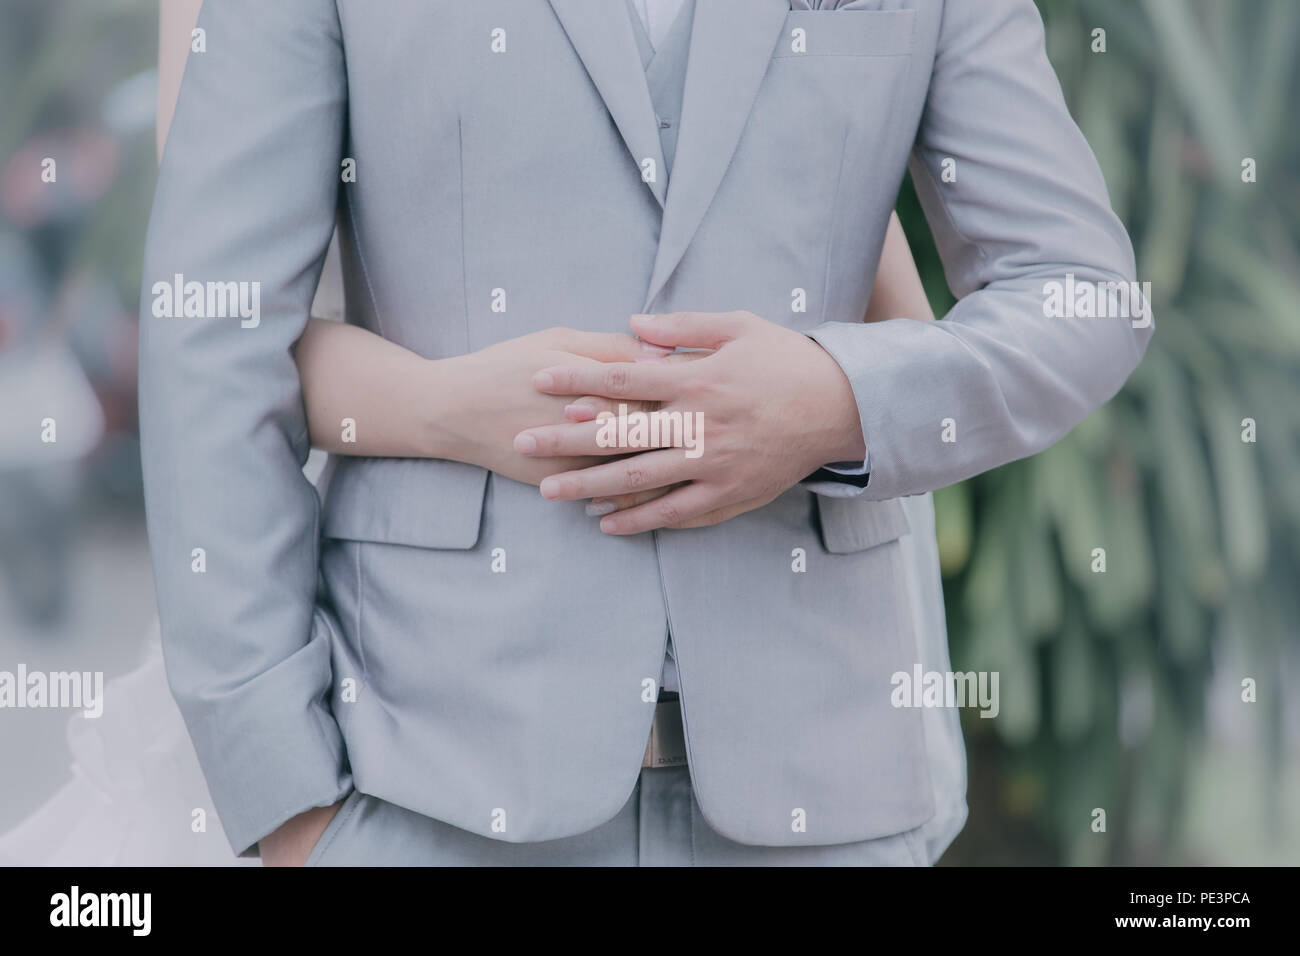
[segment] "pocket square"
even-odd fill
[[[791,0],[791,11],[866,11],[890,9],[897,9],[900,0]]]

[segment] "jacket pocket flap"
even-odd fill
[[[322,501],[321,534],[326,537],[440,549],[473,549],[478,540],[487,475],[485,468],[439,459],[360,458],[331,456],[319,482]]]
[[[818,506],[823,545],[829,553],[848,553],[865,550],[896,539],[911,530],[900,499],[870,500],[859,498],[838,498],[816,495]]]

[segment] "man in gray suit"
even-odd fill
[[[964,776],[956,714],[896,706],[892,675],[947,667],[929,491],[1045,448],[1115,393],[1140,359],[1152,330],[1149,313],[1048,316],[1048,287],[1128,289],[1136,274],[1131,247],[1047,61],[1033,0],[697,1],[671,5],[605,0],[387,0],[208,0],[200,21],[206,49],[190,59],[164,161],[145,255],[141,348],[141,418],[148,515],[168,671],[228,836],[238,852],[311,863],[931,863],[965,821]],[[431,360],[459,402],[437,403],[440,453],[427,458],[331,458],[319,492],[301,474],[309,437],[294,357],[334,226],[341,239],[347,319]],[[942,322],[861,322],[893,203],[908,163],[959,303]],[[595,422],[528,420],[510,404],[522,394],[645,402],[704,421],[703,453],[604,447]],[[608,361],[588,334],[626,331],[629,313],[651,361]],[[583,500],[649,491],[658,497],[593,521]],[[558,467],[514,473],[514,462],[577,459],[588,467]],[[473,435],[452,426],[466,406],[488,411]],[[686,360],[655,360],[671,348],[707,350]]]

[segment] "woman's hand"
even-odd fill
[[[644,345],[631,335],[583,332],[557,327],[508,340],[467,355],[432,361],[360,327],[313,318],[294,349],[312,445],[335,454],[373,457],[442,458],[477,465],[522,482],[537,484],[548,475],[594,463],[594,457],[529,457],[514,450],[514,437],[525,428],[566,421],[566,407],[577,397],[543,395],[531,386],[532,375],[545,366],[557,364],[580,366],[611,362],[634,362],[645,356],[660,360],[666,349]],[[585,398],[567,416],[570,421],[605,410],[617,411],[617,403],[601,398]]]
[[[515,436],[525,429],[543,424],[558,424],[575,418],[565,408],[581,398],[577,415],[594,415],[604,410],[617,411],[617,403],[603,398],[545,395],[532,387],[532,376],[540,369],[559,364],[582,366],[613,362],[634,362],[644,356],[660,356],[666,350],[646,345],[630,335],[584,332],[566,328],[553,328],[509,340],[463,356],[437,361],[431,375],[435,390],[446,396],[440,411],[431,396],[430,449],[437,456],[475,464],[515,480],[536,485],[552,474],[585,467],[605,459],[593,457],[530,457],[515,449]],[[635,411],[649,406],[633,403]]]

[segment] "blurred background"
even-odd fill
[[[1150,281],[1158,332],[1143,364],[1120,395],[1050,451],[935,494],[954,669],[1000,671],[1001,713],[995,720],[966,719],[971,817],[944,864],[1300,864],[1300,698],[1288,691],[1300,677],[1300,2],[1284,0],[1038,0],[1048,28],[1048,49],[1075,117],[1099,158],[1117,211],[1133,235],[1141,280]],[[134,394],[140,259],[154,181],[158,0],[0,0],[0,644],[0,670],[103,670],[107,680],[132,670],[147,655],[155,614],[143,521]],[[68,789],[83,719],[63,710],[0,710],[0,834]],[[905,184],[898,207],[937,315],[953,304],[911,185]],[[58,420],[58,458],[32,452],[31,408]],[[97,772],[120,789],[125,771],[101,754]],[[39,177],[44,157],[59,157],[55,182]],[[1091,829],[1096,807],[1106,809],[1106,833]],[[1092,571],[1095,548],[1106,549],[1106,572]],[[1255,682],[1256,700],[1242,701],[1247,678]]]

